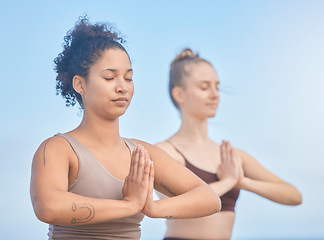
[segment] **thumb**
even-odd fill
[[[149,160],[150,162],[150,169],[149,180],[148,195],[147,197],[149,201],[153,201],[153,197],[154,181],[154,166],[153,161]]]

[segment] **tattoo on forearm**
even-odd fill
[[[92,205],[88,203],[78,204],[78,205],[74,203],[72,205],[72,211],[76,213],[81,210],[83,209],[88,211],[90,213],[84,218],[72,218],[71,223],[73,224],[89,222],[90,220],[94,218],[95,214],[95,210],[93,206]]]
[[[48,142],[51,138],[49,139],[45,142],[43,152],[44,165],[45,167],[45,149]]]
[[[171,196],[175,196],[177,195],[166,186],[161,182],[160,186],[161,185]]]
[[[173,216],[167,216],[164,218],[169,219],[173,218],[171,217]]]

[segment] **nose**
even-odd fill
[[[211,87],[210,92],[210,96],[213,100],[214,99],[219,97],[219,92],[217,88],[215,87]]]
[[[116,83],[116,87],[115,89],[116,93],[120,93],[125,94],[128,92],[128,88],[126,84],[124,79],[122,77],[121,79],[117,79]]]

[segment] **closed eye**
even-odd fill
[[[109,80],[107,81],[112,80],[115,78],[105,78],[105,80]]]

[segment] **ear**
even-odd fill
[[[73,78],[72,82],[74,90],[77,92],[81,95],[83,95],[85,92],[84,88],[85,82],[84,78],[78,75],[75,75]]]
[[[171,93],[172,95],[172,96],[178,104],[183,104],[185,100],[183,89],[184,88],[182,88],[178,86],[173,88]]]

